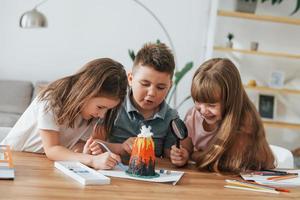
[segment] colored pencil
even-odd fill
[[[262,184],[254,182],[246,181],[248,183],[257,185],[261,186],[270,187],[268,188],[273,188],[277,191],[282,192],[290,192],[290,190],[283,188],[273,186],[269,185]]]
[[[243,187],[228,185],[223,186],[226,188],[237,189],[251,191],[261,192],[272,193],[278,194],[281,193],[275,190],[258,189]]]
[[[275,190],[279,192],[290,192],[289,190],[282,188],[266,185],[253,182],[246,181],[230,180],[225,180],[227,183],[237,185],[243,187],[249,187],[258,189],[262,189]]]
[[[275,176],[267,178],[267,180],[277,181],[291,179],[296,178],[299,176],[297,175],[292,175],[294,174],[290,175],[278,176]]]

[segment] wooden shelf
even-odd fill
[[[237,49],[224,47],[216,46],[215,45],[214,50],[218,51],[229,52],[236,52],[245,54],[260,55],[264,56],[281,57],[293,59],[300,59],[300,55],[284,53],[274,52],[255,51],[254,51],[242,49]]]
[[[282,89],[276,88],[267,87],[263,86],[252,86],[244,85],[244,88],[247,89],[255,90],[264,92],[279,93],[296,94],[300,94],[300,90],[287,89],[283,88]]]
[[[300,25],[300,19],[285,17],[272,16],[262,15],[258,15],[249,13],[237,12],[233,11],[229,11],[219,10],[218,13],[219,16],[233,17],[237,18],[241,18],[253,20],[263,21],[267,21],[272,22],[289,24],[296,25]]]
[[[300,129],[300,124],[292,123],[283,122],[277,121],[271,121],[263,120],[263,122],[264,126],[268,127],[279,128],[296,129]]]

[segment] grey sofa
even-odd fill
[[[32,99],[33,93],[33,88],[34,88],[32,83],[28,81],[24,81],[4,80],[0,80],[0,91],[1,95],[0,102],[0,127],[11,127],[15,124],[18,119],[26,109],[30,103]]]
[[[28,81],[8,80],[0,80],[0,95],[1,93],[0,102],[0,142],[4,138],[9,131],[14,125],[22,114],[30,104],[32,100],[41,88],[48,83],[44,82],[37,82],[34,87],[32,82]]]

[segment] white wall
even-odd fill
[[[111,57],[121,62],[129,69],[132,63],[127,53],[128,49],[137,50],[146,42],[158,39],[168,44],[166,36],[155,20],[137,4],[131,0],[49,0],[38,8],[47,17],[49,25],[47,29],[22,29],[18,27],[20,15],[31,9],[41,1],[35,0],[0,0],[0,79],[30,80],[34,82],[40,80],[51,81],[74,72],[91,59],[102,57]],[[235,34],[234,43],[239,47],[249,47],[249,42],[255,40],[260,42],[260,49],[300,54],[300,27],[298,26],[271,23],[232,19],[214,16],[217,4],[215,0],[140,0],[156,14],[165,26],[173,40],[177,57],[177,68],[182,68],[186,62],[193,61],[195,65],[193,70],[181,81],[177,95],[179,101],[189,94],[192,75],[194,71],[205,58],[211,56],[210,51],[212,43],[224,46],[226,36],[229,31]],[[300,89],[299,78],[299,60],[294,60],[252,56],[225,54],[214,52],[213,56],[231,57],[239,67],[244,82],[254,78],[261,84],[266,84],[268,72],[272,69],[284,69],[287,79],[286,86]],[[286,130],[268,129],[268,138],[271,143],[284,146],[291,149],[299,145],[300,135],[297,131]],[[299,99],[281,96],[279,104],[281,108],[281,117],[300,123],[298,105]],[[273,6],[270,10],[270,5],[264,4],[259,5],[257,12],[267,14],[288,15],[294,8],[292,1],[285,1],[279,6]],[[218,7],[233,10],[233,0],[221,0]],[[193,102],[189,101],[178,111],[182,117]],[[293,17],[300,17],[299,13]],[[215,35],[213,33],[215,25]]]
[[[259,50],[263,51],[280,52],[300,55],[300,26],[260,21],[242,19],[218,16],[216,21],[215,40],[215,45],[220,46],[225,46],[227,34],[230,32],[234,34],[234,48],[245,49],[250,49],[250,41],[259,41]],[[300,90],[300,59],[294,59],[280,58],[264,56],[233,53],[224,53],[215,51],[213,56],[230,57],[239,68],[244,84],[253,78],[259,85],[268,86],[269,78],[272,71],[279,70],[285,73],[285,78],[284,87],[287,88]],[[277,101],[277,115],[274,119],[293,123],[300,123],[300,106],[299,108],[300,95],[285,95],[275,94]],[[299,147],[300,135],[300,130],[296,130],[272,128],[267,128],[267,136],[270,143],[282,146],[291,149]],[[269,1],[263,4],[259,3],[256,10],[256,14],[264,15],[281,16],[296,18],[300,19],[300,14],[299,10],[294,16],[289,15],[294,9],[296,4],[295,0],[284,1],[279,5],[272,6]],[[235,0],[219,0],[219,9],[228,10],[234,10],[235,4]],[[253,100],[257,99],[257,92],[248,93]]]
[[[169,44],[165,34],[154,18],[135,2],[131,0],[49,0],[37,8],[48,18],[48,28],[42,29],[20,29],[19,24],[19,18],[25,11],[29,10],[42,1],[36,0],[0,0],[0,79],[30,80],[34,82],[41,80],[51,81],[74,72],[91,59],[102,57],[110,57],[119,61],[129,69],[132,63],[128,55],[128,49],[138,50],[145,42],[160,40]],[[174,44],[177,57],[177,68],[181,68],[189,61],[193,61],[196,67],[204,60],[209,15],[211,0],[141,0],[147,7],[155,13],[167,29]],[[180,85],[179,90],[181,90],[178,101],[189,93],[192,71]],[[182,117],[186,109],[181,110]]]

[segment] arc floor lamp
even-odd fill
[[[49,0],[44,0],[35,6],[33,9],[22,14],[20,18],[19,25],[22,28],[43,28],[47,27],[47,19],[44,14],[37,10],[37,8],[48,1]],[[146,12],[150,14],[153,18],[159,25],[163,31],[166,36],[173,53],[175,61],[176,65],[177,63],[177,59],[175,49],[171,38],[167,30],[161,21],[153,11],[148,8],[148,7],[138,0],[131,0],[134,2],[144,9]],[[175,107],[176,105],[176,94],[175,92],[174,99],[173,98]]]
[[[44,14],[37,10],[37,8],[49,0],[44,0],[35,6],[33,9],[22,14],[20,18],[19,25],[22,28],[43,28],[47,27],[47,20]],[[167,38],[174,55],[175,58],[176,59],[175,49],[171,38],[167,30],[163,24],[160,20],[155,14],[155,13],[146,6],[141,2],[138,0],[131,0],[134,2],[144,9],[146,11],[152,16],[162,29],[165,34]],[[175,63],[177,63],[176,60],[175,61]]]

